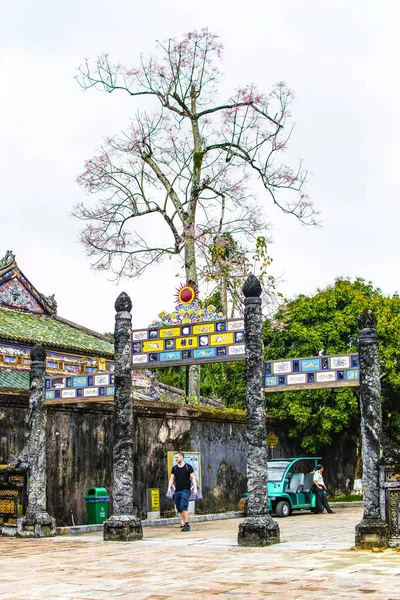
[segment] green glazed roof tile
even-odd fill
[[[0,308],[0,340],[23,343],[30,345],[40,343],[46,348],[67,350],[86,354],[113,358],[114,350],[113,344],[93,334],[88,330],[57,317],[42,316],[6,309]]]
[[[4,370],[0,369],[0,391],[3,389],[11,390],[12,389],[25,390],[29,390],[30,378],[29,372],[12,371]]]

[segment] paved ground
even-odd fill
[[[400,600],[400,552],[392,548],[379,553],[351,550],[354,540],[354,526],[361,520],[362,508],[336,508],[336,514],[313,515],[306,513],[279,520],[282,543],[265,549],[242,549],[236,543],[239,519],[195,523],[190,533],[182,533],[177,526],[145,528],[143,541],[129,543],[103,542],[101,533],[76,536],[61,536],[46,540],[28,540],[0,537],[0,599],[15,600],[69,600],[132,599],[136,600],[201,599],[303,599],[322,600],[334,597],[339,599]]]

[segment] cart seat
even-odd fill
[[[310,492],[313,485],[314,475],[313,473],[306,473],[304,479],[304,490],[303,488],[304,493],[308,493]]]
[[[294,493],[299,493],[303,491],[304,480],[305,476],[304,473],[294,473],[290,479],[289,492]]]

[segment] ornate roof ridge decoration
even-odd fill
[[[7,250],[5,255],[4,257],[0,259],[0,272],[5,269],[6,269],[12,266],[16,266],[15,256],[12,251],[8,250]]]
[[[227,318],[222,312],[218,312],[215,306],[211,304],[206,307],[201,307],[198,302],[198,289],[193,283],[188,282],[178,287],[176,293],[176,302],[175,310],[169,313],[162,311],[158,314],[159,319],[154,320],[149,327],[161,327],[175,325],[182,325],[194,323],[198,323],[212,321],[221,321]]]
[[[36,314],[56,315],[57,311],[57,304],[54,295],[48,296],[40,293],[25,276],[20,269],[16,261],[13,251],[7,251],[4,257],[0,261],[0,307],[6,307],[16,310]]]
[[[40,296],[44,303],[52,310],[55,315],[57,314],[57,302],[55,298],[55,294],[49,295],[51,296],[46,296],[42,294],[40,294]]]

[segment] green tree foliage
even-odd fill
[[[301,295],[293,300],[284,302],[273,319],[264,323],[265,355],[267,359],[274,359],[316,356],[322,350],[327,354],[357,352],[358,320],[359,313],[366,307],[371,309],[377,317],[383,378],[382,387],[384,426],[394,439],[400,442],[400,416],[398,395],[400,386],[399,360],[400,356],[400,300],[398,296],[385,297],[379,289],[361,279],[353,281],[342,279],[311,297]],[[358,403],[358,388],[337,388],[333,389],[298,392],[267,393],[267,408],[289,424],[291,436],[300,440],[304,450],[313,453],[326,444],[330,444],[336,435],[346,430],[355,435],[359,426]]]

